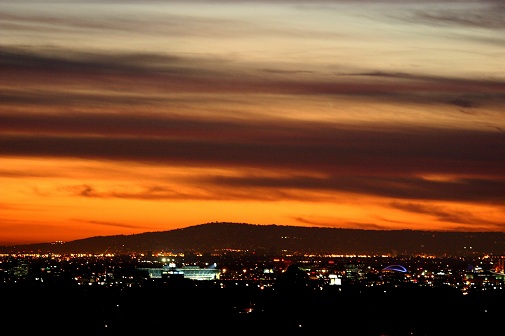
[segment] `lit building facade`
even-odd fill
[[[203,268],[196,266],[185,265],[181,267],[176,267],[175,263],[171,263],[167,265],[163,265],[163,267],[143,268],[136,268],[142,271],[147,271],[150,278],[182,277],[186,279],[195,280],[218,280],[220,277],[220,270],[214,264],[207,268]]]

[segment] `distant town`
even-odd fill
[[[212,281],[222,287],[238,281],[245,282],[264,288],[272,286],[281,274],[285,272],[289,266],[295,266],[304,273],[313,287],[322,289],[330,286],[343,287],[353,285],[369,287],[391,284],[430,287],[450,286],[459,290],[464,294],[475,291],[503,289],[505,284],[505,256],[493,256],[489,255],[465,257],[363,255],[313,255],[309,254],[261,255],[244,251],[222,251],[214,253],[201,253],[189,252],[185,254],[158,253],[148,252],[144,254],[119,255],[111,254],[0,254],[0,275],[2,284],[30,283],[35,284],[65,282],[83,286],[132,287],[164,282],[176,279]]]
[[[65,325],[81,325],[79,335],[122,335],[140,332],[161,333],[170,325],[171,330],[183,331],[189,328],[193,333],[207,332],[209,328],[225,328],[221,335],[257,335],[265,332],[307,335],[325,331],[329,324],[345,335],[382,336],[419,335],[470,335],[476,332],[488,333],[498,328],[496,320],[502,317],[505,288],[504,256],[487,255],[466,257],[363,255],[261,254],[244,251],[227,250],[213,253],[190,252],[177,254],[156,252],[125,254],[0,254],[0,290],[4,303],[0,312],[8,323],[22,312],[29,312],[32,323],[21,327],[26,332],[49,328],[51,335],[65,335]],[[190,326],[176,321],[187,320],[196,322]],[[460,319],[463,313],[469,320]]]
[[[201,334],[219,331],[220,336],[253,335],[315,335],[332,331],[337,335],[370,336],[400,336],[487,335],[502,332],[501,321],[505,313],[505,257],[503,233],[437,233],[421,231],[384,231],[307,228],[272,225],[265,226],[240,223],[208,223],[183,229],[126,236],[93,237],[77,241],[5,247],[0,253],[0,315],[6,328],[34,334],[44,332],[51,335],[75,335],[114,336],[150,333],[159,335],[169,333]],[[21,316],[30,323],[18,323]]]

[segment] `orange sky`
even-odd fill
[[[504,6],[498,1],[397,1],[393,0],[279,1],[109,1],[93,2],[20,0],[0,3],[0,244],[66,241],[100,235],[130,234],[173,229],[215,221],[345,228],[475,231],[505,231],[505,67]]]

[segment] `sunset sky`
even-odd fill
[[[74,240],[86,237],[170,230],[216,221],[340,228],[472,231],[505,231],[505,5],[503,1],[469,0],[365,0],[135,1],[105,0],[87,1],[1,0],[0,5],[0,245]]]

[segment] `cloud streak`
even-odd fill
[[[483,220],[480,216],[476,216],[471,212],[451,209],[447,207],[429,205],[418,203],[407,203],[393,202],[391,205],[396,208],[402,210],[432,216],[443,222],[449,222],[456,223],[470,227],[475,226],[484,226],[490,225],[496,227],[497,232],[498,231],[502,230],[505,225],[505,222],[498,223],[493,221],[489,221]]]
[[[439,11],[430,11],[423,10],[417,11],[412,19],[415,21],[425,24],[432,25],[444,25],[490,29],[501,29],[505,28],[505,6],[500,1],[486,1],[482,7],[469,9],[469,8],[454,7],[452,8]]]
[[[67,53],[63,50],[56,50],[51,53],[37,52],[8,48],[3,48],[0,52],[0,69],[11,82],[21,84],[36,85],[51,83],[56,90],[60,85],[71,84],[77,87],[92,85],[116,91],[144,93],[153,92],[232,93],[269,93],[305,95],[367,95],[371,97],[392,97],[396,94],[410,95],[418,101],[421,94],[428,95],[428,102],[446,92],[447,96],[470,94],[480,95],[485,98],[492,97],[504,103],[505,80],[456,78],[436,76],[374,71],[358,73],[326,73],[307,65],[300,65],[300,69],[269,69],[259,68],[247,63],[236,64],[234,59],[197,58],[155,54],[131,54]],[[15,101],[16,97],[23,98],[21,91],[11,96],[4,94],[2,99]],[[74,94],[74,99],[80,98]],[[62,92],[64,98],[67,93]]]
[[[163,166],[234,169],[243,170],[240,176],[226,176],[188,177],[185,183],[217,187],[215,194],[207,191],[194,195],[177,192],[167,187],[147,188],[137,192],[119,191],[99,192],[90,186],[78,192],[85,197],[110,197],[146,199],[217,199],[252,198],[244,194],[225,192],[225,188],[238,189],[285,190],[273,199],[288,198],[297,199],[295,190],[355,193],[391,198],[448,201],[504,203],[503,191],[505,187],[505,134],[501,132],[435,128],[357,127],[320,123],[273,121],[252,124],[248,122],[177,120],[158,118],[137,120],[126,117],[80,118],[72,117],[53,118],[46,127],[39,117],[16,128],[12,120],[4,120],[3,124],[9,129],[27,134],[0,136],[0,154],[6,156],[91,159],[97,160],[141,162]],[[264,170],[286,174],[278,177],[247,174],[247,170]],[[65,126],[68,136],[57,136]],[[443,180],[432,179],[428,176],[448,176]],[[42,135],[32,135],[35,127]]]
[[[73,221],[80,223],[97,225],[102,226],[116,227],[123,228],[133,228],[140,229],[138,228],[146,229],[150,229],[147,227],[140,227],[136,225],[128,225],[130,224],[112,222],[102,221],[87,220],[79,219],[74,219]]]
[[[256,128],[243,125],[238,130],[220,133],[215,124],[196,123],[196,129],[160,128],[161,137],[151,136],[145,137],[100,135],[96,136],[74,133],[70,136],[46,135],[0,135],[0,154],[12,156],[71,157],[164,163],[195,166],[252,167],[266,167],[273,169],[308,171],[314,170],[325,173],[352,171],[356,174],[373,174],[378,171],[384,174],[425,174],[430,173],[471,175],[475,174],[504,175],[505,159],[504,151],[505,133],[497,131],[492,132],[446,129],[400,129],[390,128],[372,129],[364,127],[355,129],[342,127],[313,124],[295,125],[291,128],[273,124],[263,125],[261,132],[256,132]],[[235,131],[242,135],[233,137]],[[119,127],[118,132],[127,133]]]

